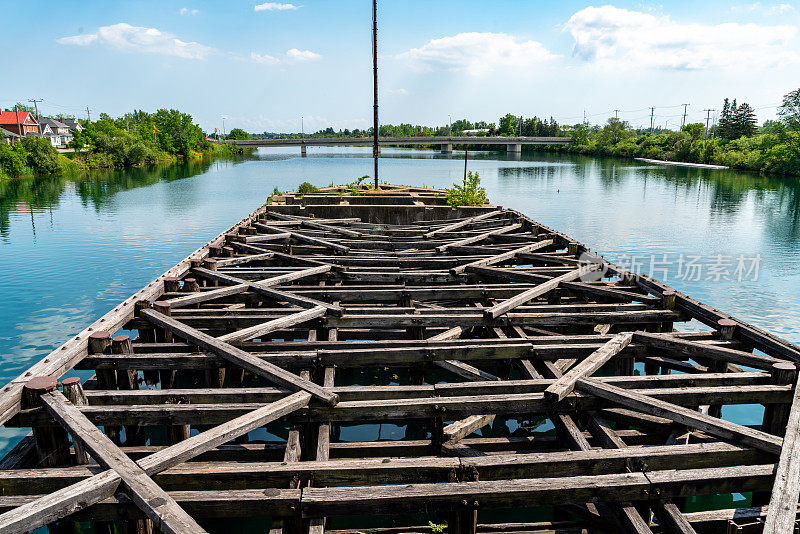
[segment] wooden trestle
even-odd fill
[[[793,532],[800,490],[798,347],[692,299],[651,278],[634,275],[590,253],[583,245],[515,211],[492,206],[450,209],[441,190],[386,186],[380,193],[331,188],[307,195],[280,195],[143,288],[0,391],[0,423],[33,429],[0,463],[0,533],[25,532],[47,524],[89,521],[106,533],[114,522],[119,532],[203,532],[208,518],[262,517],[274,534],[308,532],[431,533],[444,523],[451,533],[638,532]],[[752,492],[752,508],[687,512],[686,501],[694,496]],[[723,419],[725,405],[765,405],[762,424],[746,427]],[[379,424],[406,430],[396,440],[380,439]],[[706,327],[680,331],[675,326],[691,320]],[[86,377],[57,380],[73,368]]]

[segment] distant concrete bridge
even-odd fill
[[[571,137],[486,137],[464,136],[417,136],[413,137],[379,137],[379,146],[416,145],[440,145],[442,153],[452,153],[454,144],[487,145],[505,146],[509,153],[521,153],[522,145],[538,144],[536,145],[567,144],[571,141]],[[374,138],[366,137],[359,138],[302,138],[280,139],[226,140],[215,141],[221,144],[232,144],[245,147],[267,147],[300,146],[302,156],[306,156],[307,146],[371,146]]]

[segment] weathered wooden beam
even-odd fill
[[[235,342],[240,342],[256,338],[260,338],[270,333],[297,325],[307,321],[322,317],[328,312],[323,306],[318,306],[313,308],[284,317],[279,318],[233,332],[217,337],[218,340],[228,343]]]
[[[764,534],[777,534],[792,531],[795,527],[798,498],[800,494],[800,388],[796,383],[792,405],[777,469],[764,528]]]
[[[439,234],[453,231],[483,220],[495,217],[504,213],[504,210],[495,210],[477,216],[468,218],[439,228],[423,234],[424,238],[429,239]]]
[[[577,279],[599,269],[602,266],[598,264],[591,264],[579,268],[534,287],[484,310],[484,316],[488,319],[495,319],[501,315],[533,299],[543,295],[557,288],[560,283]]]
[[[620,388],[591,379],[583,378],[576,381],[576,387],[582,391],[633,409],[639,410],[652,415],[669,419],[675,422],[701,430],[722,439],[732,439],[767,452],[778,455],[781,451],[782,439],[754,429],[709,416],[647,395]]]
[[[442,253],[452,247],[465,246],[480,242],[490,238],[490,237],[513,232],[523,227],[520,223],[506,225],[474,236],[467,237],[463,239],[436,247],[437,252]]]
[[[150,476],[186,461],[202,453],[210,450],[307,405],[311,397],[307,392],[297,392],[281,400],[259,408],[192,437],[177,444],[160,450],[138,461],[139,466]],[[25,533],[67,516],[113,495],[121,480],[117,473],[109,470],[40,498],[23,503],[14,509],[0,515],[0,531],[7,533]]]
[[[53,417],[69,431],[73,438],[80,441],[90,453],[95,460],[108,469],[113,470],[120,478],[125,491],[142,511],[148,516],[163,533],[174,534],[206,533],[206,531],[163,490],[156,484],[138,464],[131,460],[102,432],[92,423],[59,392],[55,391],[42,396],[41,400]]]
[[[348,247],[344,246],[325,240],[309,236],[303,233],[291,231],[287,232],[283,229],[261,223],[256,222],[252,225],[262,231],[274,233],[289,233],[291,238],[297,241],[308,243],[313,245],[325,247],[333,251],[338,254],[348,254],[350,250]]]
[[[327,404],[336,404],[338,397],[334,394],[315,384],[283,369],[273,364],[262,360],[247,352],[190,327],[172,318],[153,310],[143,310],[142,315],[152,323],[170,330],[176,335],[243,368],[278,384],[296,391],[301,390],[306,391]]]
[[[565,397],[573,390],[578,379],[582,378],[589,377],[612,358],[618,354],[630,344],[633,336],[631,333],[623,333],[616,336],[576,365],[545,390],[545,397],[552,402],[557,402],[561,400]]]
[[[517,254],[543,249],[553,245],[555,241],[546,239],[541,241],[492,256],[488,258],[473,261],[450,269],[450,274],[454,276],[465,272],[469,267],[486,266],[494,265],[500,263],[506,262],[516,257]]]

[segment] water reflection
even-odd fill
[[[296,148],[260,150],[252,157],[236,160],[200,161],[185,165],[57,177],[29,178],[0,182],[0,327],[0,380],[3,384],[64,340],[218,233],[259,206],[274,189],[291,190],[304,180],[319,186],[347,182],[372,172],[370,147],[324,148],[311,149],[303,159]],[[668,283],[712,305],[793,340],[800,339],[800,180],[729,171],[653,166],[620,159],[523,153],[519,159],[501,152],[469,152],[468,169],[478,171],[492,203],[519,210],[586,243],[612,261],[636,255],[761,255],[759,280],[716,282],[676,278],[676,268],[668,271]],[[449,157],[436,150],[386,149],[382,151],[381,178],[396,183],[444,187],[463,178],[463,151]],[[0,450],[10,435],[0,429]]]

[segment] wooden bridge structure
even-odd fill
[[[584,245],[515,211],[491,206],[450,208],[441,190],[386,186],[379,191],[328,188],[313,194],[279,194],[60,346],[0,391],[0,422],[31,430],[0,462],[0,533],[27,532],[46,525],[67,533],[76,522],[91,521],[97,532],[236,532],[238,518],[261,518],[271,533],[435,533],[522,533],[638,532],[643,533],[794,532],[800,491],[798,347],[681,293],[652,278],[635,275],[592,254]],[[764,405],[761,424],[742,426],[725,418],[725,406]],[[746,494],[750,507],[718,509],[698,496]]]
[[[425,146],[440,146],[441,153],[452,153],[454,145],[463,145],[487,147],[501,147],[511,154],[517,154],[521,153],[523,145],[554,145],[567,144],[572,141],[570,137],[489,137],[467,136],[412,136],[410,137],[379,137],[379,146]],[[276,147],[299,146],[304,157],[307,153],[307,147],[314,146],[372,146],[374,139],[370,137],[354,138],[355,137],[325,138],[302,137],[300,138],[273,139],[227,140],[215,141],[221,144],[233,144],[243,147]]]

